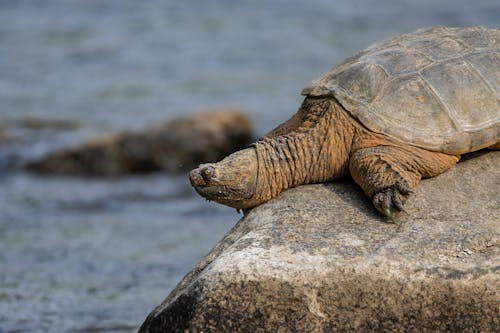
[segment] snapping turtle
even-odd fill
[[[217,163],[201,165],[190,173],[191,182],[197,192],[208,199],[239,209],[247,209],[267,201],[286,189],[303,184],[329,181],[350,174],[382,214],[389,216],[401,210],[409,195],[422,178],[432,177],[444,172],[456,164],[462,154],[485,148],[500,149],[500,29],[489,29],[481,27],[456,28],[434,27],[395,37],[374,45],[348,59],[315,81],[301,92],[306,97],[298,112],[290,119],[273,130],[249,148],[236,152]]]

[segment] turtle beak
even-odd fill
[[[210,201],[214,201],[221,202],[221,200],[227,200],[229,195],[230,197],[233,193],[228,186],[227,181],[226,182],[218,177],[218,173],[216,167],[211,164],[202,164],[197,168],[191,171],[189,175],[190,181],[196,192]]]
[[[212,165],[208,164],[202,164],[197,168],[192,170],[189,175],[190,181],[192,186],[196,188],[199,187],[204,187],[212,185],[216,185],[217,181],[216,180],[216,169]]]

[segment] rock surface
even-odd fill
[[[176,119],[161,125],[146,129],[139,132],[124,132],[93,139],[77,147],[59,150],[51,153],[43,159],[27,163],[26,168],[31,171],[41,173],[66,174],[80,174],[100,176],[115,176],[130,173],[139,173],[159,171],[177,172],[190,169],[204,162],[214,162],[231,153],[247,146],[252,140],[252,124],[248,117],[240,111],[228,110],[206,111],[189,117]]]
[[[498,331],[500,324],[499,230],[500,214],[500,152],[484,152],[461,163],[445,174],[423,181],[406,205],[408,215],[403,213],[392,222],[380,217],[361,191],[349,180],[332,184],[308,185],[286,191],[275,199],[254,209],[238,223],[214,249],[183,279],[162,304],[152,311],[141,327],[139,332],[363,332],[367,331],[390,332],[489,332]]]

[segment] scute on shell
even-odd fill
[[[459,154],[480,149],[495,144],[500,139],[500,30],[481,27],[455,28],[435,27],[395,37],[374,45],[362,51],[335,67],[303,90],[302,94],[308,96],[333,96],[339,103],[365,126],[372,131],[384,134],[409,144],[431,150],[454,154]]]

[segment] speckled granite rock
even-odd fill
[[[249,118],[243,112],[232,109],[221,109],[202,112],[189,117],[180,118],[137,132],[126,131],[92,139],[85,143],[76,147],[65,148],[51,153],[39,160],[28,162],[26,166],[27,170],[39,173],[60,174],[78,174],[98,176],[116,176],[124,174],[158,171],[177,172],[190,169],[203,162],[214,162],[235,151],[245,147],[253,140],[253,127]]]
[[[441,176],[423,181],[407,204],[408,215],[400,215],[393,224],[379,216],[362,192],[349,181],[332,184],[309,185],[286,191],[277,198],[251,211],[226,236],[179,284],[166,300],[151,313],[141,327],[140,332],[366,332],[489,332],[498,331],[500,324],[499,230],[500,216],[500,152],[488,152],[463,162]]]

